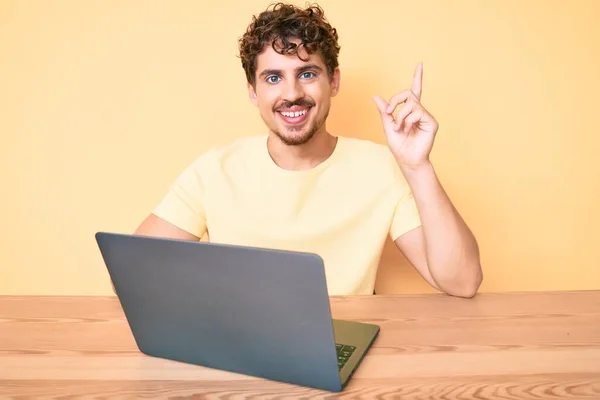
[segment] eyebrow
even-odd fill
[[[298,74],[304,72],[308,70],[316,70],[322,73],[323,69],[323,68],[315,64],[309,64],[296,68],[294,73]],[[282,70],[274,69],[266,69],[261,72],[259,76],[261,79],[269,75],[282,75]]]

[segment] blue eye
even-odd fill
[[[266,78],[267,82],[272,83],[277,83],[280,78],[280,77],[273,75],[270,76]]]
[[[309,79],[314,77],[316,75],[312,72],[305,72],[301,74],[301,77],[305,79]]]

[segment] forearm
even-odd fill
[[[436,175],[431,162],[416,168],[401,168],[404,175],[414,195],[421,219],[425,238],[427,263],[430,273],[440,288],[447,293],[467,297],[474,296],[482,280],[478,245],[474,236],[447,196]]]

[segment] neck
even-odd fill
[[[294,146],[287,145],[280,140],[275,134],[270,133],[267,141],[267,147],[270,155],[273,160],[280,168],[288,170],[307,170],[315,167],[330,157],[335,149],[337,142],[337,138],[325,131],[316,133],[306,144]]]

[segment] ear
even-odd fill
[[[339,92],[341,80],[341,73],[339,67],[334,70],[333,75],[331,79],[331,83],[332,97],[336,96]]]
[[[247,86],[248,90],[248,94],[251,102],[256,106],[258,105],[257,96],[254,86],[250,83],[248,83]]]

